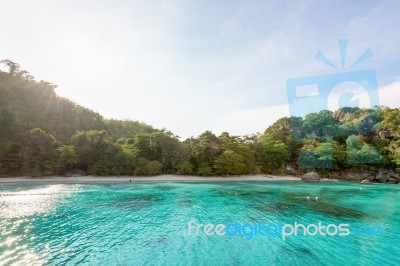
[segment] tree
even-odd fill
[[[43,130],[38,128],[30,130],[24,135],[23,140],[22,154],[23,162],[23,170],[25,174],[33,176],[47,175],[51,175],[55,174],[58,167],[57,163],[58,155],[57,149],[59,146],[59,144],[54,137]]]
[[[20,73],[20,65],[17,63],[16,63],[9,59],[4,59],[6,60],[1,60],[0,63],[4,64],[5,65],[9,68],[9,74],[14,75],[12,76],[17,75]]]
[[[239,154],[231,150],[225,150],[215,161],[214,167],[215,169],[217,174],[229,175],[230,174],[238,175],[243,173],[245,168],[243,157]]]
[[[124,159],[123,150],[120,146],[114,143],[105,130],[100,131],[94,130],[89,131],[80,131],[74,134],[71,138],[71,143],[76,147],[76,153],[79,161],[78,166],[80,168],[87,171],[92,174],[97,174],[106,175],[113,174],[112,169],[120,169],[114,172],[114,174],[124,174],[125,172],[121,170],[125,161]],[[119,166],[113,166],[113,163],[117,165]]]
[[[192,164],[187,160],[180,162],[177,166],[177,173],[180,174],[185,175],[189,175],[194,173],[194,168]]]
[[[333,152],[332,143],[328,142],[323,142],[316,145],[311,144],[303,146],[302,152],[299,157],[299,161],[301,166],[305,168],[332,168]]]
[[[350,135],[346,141],[347,147],[347,160],[351,165],[368,164],[380,163],[381,156],[378,149],[367,143],[365,143],[364,139],[360,136]]]
[[[71,145],[62,145],[61,147],[57,148],[58,156],[59,160],[58,161],[59,170],[60,168],[62,172],[70,168],[75,165],[78,161],[78,159],[75,151],[75,147]]]
[[[316,138],[327,139],[332,137],[338,135],[338,123],[335,119],[332,112],[327,110],[323,110],[318,113],[311,113],[306,116],[302,125],[301,132],[303,136]]]
[[[213,172],[213,170],[211,166],[206,162],[202,162],[199,167],[198,170],[198,174],[200,174],[202,176],[210,176]]]
[[[387,108],[382,111],[382,122],[384,129],[385,130],[390,131],[394,136],[399,137],[400,137],[400,109],[398,108],[393,109]]]
[[[220,155],[221,151],[219,145],[219,139],[210,131],[206,131],[199,136],[195,142],[195,144],[193,154],[196,161],[196,164],[199,165],[204,162],[211,166],[212,165],[214,164],[214,159],[215,161],[216,157]]]
[[[256,168],[255,161],[255,152],[249,146],[242,143],[240,143],[232,147],[232,149],[234,152],[242,157],[242,161],[243,165],[242,173],[254,173]]]
[[[298,150],[301,146],[301,142],[300,142],[302,130],[303,121],[301,117],[286,117],[279,119],[272,125],[267,128],[264,133],[264,138],[279,140],[289,149],[290,155],[290,162],[293,164],[297,164],[298,154]]]
[[[20,142],[21,142],[19,134],[20,127],[16,123],[15,116],[7,109],[0,109],[0,170],[0,174],[11,174],[17,172],[20,167]]]
[[[392,141],[389,146],[388,149],[390,153],[392,160],[397,166],[397,169],[399,172],[400,168],[400,141],[396,140],[398,141]]]
[[[162,165],[160,162],[153,160],[154,161],[150,161],[144,158],[140,158],[137,160],[136,167],[134,173],[137,175],[153,175],[160,174],[162,171]]]
[[[154,175],[161,174],[162,172],[163,166],[161,162],[154,160],[149,162],[148,162],[146,166],[146,174],[149,175]]]
[[[262,140],[264,151],[263,171],[267,173],[274,173],[288,162],[290,157],[290,153],[288,148],[281,140],[277,140],[266,136]]]

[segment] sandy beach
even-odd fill
[[[157,176],[91,176],[69,177],[4,177],[0,178],[0,184],[74,184],[97,183],[118,183],[141,182],[227,182],[225,181],[234,182],[257,182],[296,181],[301,181],[300,177],[289,176],[257,175],[249,175],[222,177],[182,176],[172,175],[159,175]]]

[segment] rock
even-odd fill
[[[320,179],[319,175],[315,172],[312,171],[312,172],[307,173],[302,176],[302,181],[307,182],[316,182],[320,181]]]
[[[392,132],[388,130],[384,131],[380,131],[378,134],[380,138],[388,138],[392,139],[393,137]]]
[[[375,177],[376,180],[381,180],[386,179],[387,174],[386,171],[382,170],[379,170]]]
[[[357,180],[357,181],[361,179],[358,173],[348,172],[350,173],[345,174],[344,177],[345,180]]]
[[[376,175],[375,176],[375,180],[380,183],[390,182],[391,183],[398,183],[396,182],[400,181],[400,175],[397,173],[391,170],[380,169]]]
[[[363,180],[359,183],[364,184],[372,184],[372,182],[370,180],[366,179]]]
[[[66,177],[76,177],[85,176],[88,174],[85,171],[77,169],[72,169],[74,170],[68,170],[65,174]]]
[[[338,179],[326,178],[322,178],[321,177],[320,182],[339,182],[339,180]]]
[[[375,182],[380,183],[386,183],[388,181],[385,177],[385,179],[376,179]]]
[[[374,180],[375,176],[372,174],[368,175],[365,179],[366,179],[372,182]]]
[[[341,179],[341,177],[340,172],[334,171],[335,172],[330,172],[326,175],[326,179]]]
[[[400,183],[400,174],[393,170],[384,169],[380,169],[377,171],[372,169],[368,170],[367,169],[359,170],[355,170],[348,169],[350,170],[334,171],[327,174],[325,178],[334,179],[345,180],[355,182],[360,182],[363,180],[368,180],[373,183]]]
[[[348,113],[352,113],[354,112],[353,108],[349,107],[343,107],[339,109],[335,112],[335,120],[339,121],[337,122],[342,122],[344,119],[346,114]]]
[[[360,172],[356,172],[355,175],[356,176],[358,177],[358,180],[366,180],[373,181],[375,177],[374,174],[368,171],[358,171]]]
[[[286,169],[288,175],[295,175],[296,173],[294,168],[290,166],[287,166]]]
[[[389,174],[390,177],[393,178],[397,179],[398,181],[400,179],[400,175],[399,174],[392,171],[390,171]]]

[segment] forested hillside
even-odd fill
[[[7,67],[9,71],[0,71],[0,175],[61,175],[71,169],[79,169],[95,175],[149,175],[165,173],[212,175],[232,175],[258,173],[269,173],[284,174],[288,166],[299,172],[299,159],[310,168],[314,165],[326,171],[336,171],[346,169],[382,168],[396,170],[400,164],[400,110],[380,107],[369,110],[356,108],[343,108],[335,112],[325,111],[308,115],[304,118],[282,118],[266,129],[264,133],[244,136],[231,136],[227,131],[218,136],[208,131],[195,138],[181,140],[174,134],[166,130],[159,130],[140,122],[105,119],[99,114],[56,95],[54,91],[56,85],[43,81],[37,81],[17,64],[9,60],[3,60],[2,64]]]

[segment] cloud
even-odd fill
[[[373,63],[378,62],[377,73],[382,73],[384,84],[394,82],[393,73],[398,67],[398,38],[387,39],[392,32],[396,38],[398,32],[388,24],[398,25],[397,8],[390,9],[388,2],[357,4],[346,3],[346,10],[341,10],[343,5],[317,1],[289,2],[282,5],[281,1],[241,1],[227,2],[174,0],[146,1],[52,1],[48,0],[28,1],[0,1],[2,15],[0,19],[0,32],[4,37],[0,43],[0,59],[7,58],[14,60],[37,77],[59,85],[58,93],[107,117],[137,119],[160,128],[164,127],[183,137],[200,134],[206,130],[230,131],[236,134],[244,134],[264,130],[268,125],[287,113],[286,79],[332,73],[329,69],[313,58],[319,49],[333,60],[338,60],[337,38],[349,37],[349,61],[368,48],[373,49],[375,59],[366,62],[365,67],[374,68]],[[378,49],[382,43],[386,50]]]
[[[395,108],[399,108],[400,90],[400,82],[395,82],[379,88],[379,95],[380,105],[389,106],[387,107]]]
[[[234,135],[241,135],[250,134],[258,132],[262,133],[270,125],[271,125],[279,119],[285,116],[289,116],[289,108],[287,104],[278,105],[262,108],[253,109],[245,110],[240,110],[232,112],[228,112],[225,114],[221,115],[216,118],[216,123],[213,128],[216,128],[216,132],[219,133],[226,131],[231,133]]]

